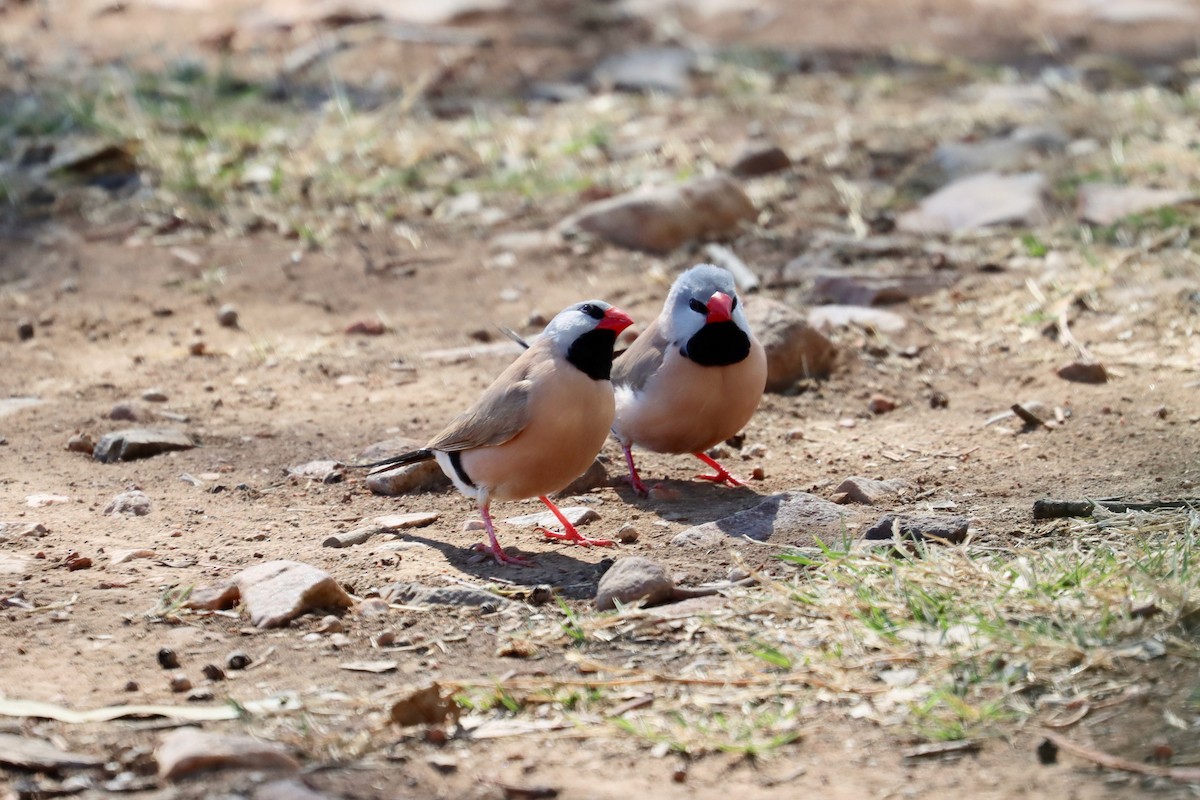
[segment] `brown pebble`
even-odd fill
[[[896,407],[896,403],[893,399],[881,394],[875,394],[870,399],[868,403],[868,409],[871,413],[879,415],[893,411]]]
[[[214,664],[207,664],[203,666],[202,671],[203,675],[210,681],[220,681],[225,679],[226,675],[224,671],[218,666]]]
[[[949,399],[942,391],[936,391],[931,394],[929,399],[930,407],[934,409],[943,409],[949,407]]]
[[[171,677],[169,684],[172,692],[181,693],[190,691],[193,687],[192,683],[186,675],[179,673]]]
[[[765,471],[762,466],[757,466],[753,468],[750,474],[752,480],[760,481],[765,479]]]
[[[379,647],[388,647],[393,645],[396,640],[396,633],[393,631],[384,631],[377,636],[374,640],[375,645]]]
[[[180,667],[180,662],[175,651],[169,648],[161,648],[156,655],[157,661],[161,668],[166,669],[176,669]]]
[[[674,770],[672,774],[672,780],[676,783],[682,783],[686,782],[688,775],[687,769],[681,767]]]
[[[91,455],[94,450],[94,442],[89,434],[83,433],[77,433],[69,438],[67,445],[67,450],[71,452],[80,452]]]
[[[231,328],[237,328],[239,324],[239,315],[237,310],[232,304],[224,304],[217,312],[216,317],[219,324],[224,327]]]
[[[33,322],[26,320],[20,320],[17,327],[18,338],[22,341],[27,341],[33,338],[35,334]]]
[[[379,598],[370,598],[361,602],[358,608],[358,613],[363,616],[380,616],[385,615],[390,612],[390,607],[386,600]]]
[[[234,651],[227,656],[227,665],[230,670],[236,671],[245,669],[253,662],[249,655],[241,651]]]
[[[69,552],[64,562],[67,568],[70,572],[91,568],[93,564],[91,558],[82,556],[73,552]]]
[[[1108,381],[1108,375],[1103,365],[1099,363],[1077,361],[1066,365],[1058,369],[1056,374],[1062,379],[1072,382],[1095,384],[1104,383]]]
[[[123,688],[125,692],[135,692],[139,690],[139,685],[136,681],[130,680],[125,683]]]
[[[316,629],[317,633],[323,633],[328,634],[344,632],[345,628],[344,624],[340,618],[335,615],[326,615],[319,623]]]
[[[617,539],[623,544],[631,544],[638,541],[640,534],[636,526],[627,523],[620,528],[617,533]]]

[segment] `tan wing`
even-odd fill
[[[660,331],[657,317],[618,358],[614,361],[611,378],[614,386],[626,386],[634,390],[640,390],[654,373],[661,367],[666,352],[670,344]]]
[[[449,452],[499,445],[512,439],[527,426],[529,419],[529,399],[532,383],[527,377],[540,359],[551,357],[546,348],[535,343],[497,378],[471,407],[459,415],[427,445],[428,448]]]

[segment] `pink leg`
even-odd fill
[[[743,482],[737,479],[723,467],[720,463],[703,453],[693,453],[699,459],[706,464],[716,470],[716,473],[712,475],[698,475],[697,478],[702,480],[711,481],[715,483],[726,483],[731,486],[744,486]]]
[[[489,509],[489,505],[486,501],[479,507],[491,545],[484,543],[479,543],[471,548],[475,550],[490,553],[494,560],[501,565],[529,566],[533,564],[528,560],[520,557],[506,555],[498,542]]]
[[[630,483],[635,493],[639,496],[644,497],[648,496],[648,489],[642,481],[635,467],[631,447],[626,445],[622,445],[630,477]]]
[[[539,528],[547,538],[570,542],[584,547],[596,546],[616,546],[614,541],[603,539],[592,539],[582,536],[577,530],[565,517],[555,504],[550,501],[545,495],[538,498],[545,504],[561,523],[564,529],[564,533],[555,532],[545,528]]]

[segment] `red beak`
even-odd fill
[[[626,313],[615,307],[610,307],[605,313],[603,318],[598,322],[597,329],[611,330],[618,334],[633,324],[633,321]]]
[[[708,313],[706,319],[707,323],[727,322],[732,320],[733,299],[730,296],[718,291],[713,294],[707,305]]]

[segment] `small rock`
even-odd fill
[[[22,320],[18,322],[17,329],[17,334],[20,341],[27,341],[33,338],[35,334],[35,330],[33,322],[29,320]]]
[[[868,402],[868,410],[874,414],[879,415],[893,411],[897,406],[896,401],[891,398],[881,394],[874,394]]]
[[[174,650],[167,648],[161,648],[156,655],[156,659],[160,667],[164,669],[175,669],[179,668],[180,664],[178,657]]]
[[[345,626],[341,619],[335,615],[327,615],[321,620],[316,629],[318,633],[328,634],[337,633],[341,633],[345,631]]]
[[[621,247],[654,253],[666,253],[693,239],[730,233],[743,223],[755,220],[758,212],[744,191],[728,176],[719,175],[694,180],[676,187],[639,190],[592,203],[564,220],[558,228],[565,233],[579,228]]]
[[[949,405],[949,398],[942,391],[933,391],[929,398],[930,407],[934,409],[946,409]]]
[[[201,687],[189,690],[185,699],[188,702],[208,702],[214,699],[214,694],[211,689]]]
[[[913,540],[939,540],[956,544],[965,540],[968,532],[969,521],[966,517],[954,515],[886,515],[866,530],[862,538],[868,541],[892,540],[897,532],[902,539]]]
[[[21,538],[42,538],[50,532],[41,522],[17,522],[0,522],[0,542]]]
[[[179,431],[135,428],[118,431],[107,434],[98,442],[92,455],[95,460],[105,463],[134,460],[153,456],[164,452],[190,449],[196,446],[188,436]]]
[[[388,496],[396,496],[421,491],[437,489],[449,486],[451,482],[433,460],[383,471],[367,476],[365,483],[369,490],[377,494]],[[423,444],[402,438],[398,438],[376,443],[363,450],[356,460],[360,463],[371,463],[420,448]]]
[[[944,234],[967,231],[1002,224],[1017,224],[1034,225],[1046,219],[1047,215],[1043,195],[1047,186],[1046,178],[1040,173],[1035,172],[1012,175],[1003,175],[993,172],[984,172],[957,180],[922,200],[916,209],[904,213],[897,221],[898,229],[917,234]]]
[[[172,692],[177,693],[182,693],[191,691],[192,687],[192,683],[186,675],[182,674],[176,674],[171,677],[169,685]]]
[[[785,151],[779,146],[768,142],[754,141],[746,144],[733,160],[730,166],[731,174],[741,177],[752,177],[765,175],[791,168],[791,160]]]
[[[246,669],[253,661],[249,655],[242,651],[234,651],[228,655],[226,660],[228,668],[232,671],[238,671]]]
[[[640,537],[640,533],[636,527],[630,523],[626,523],[617,531],[617,539],[623,544],[631,544],[637,542]]]
[[[391,723],[402,726],[423,725],[440,725],[446,722],[452,723],[457,721],[460,711],[459,705],[454,701],[453,692],[442,693],[441,687],[435,682],[426,687],[415,690],[395,702],[390,711]]]
[[[760,466],[756,466],[751,470],[750,477],[752,480],[761,481],[765,479],[765,472],[764,468]]]
[[[13,733],[2,732],[0,736],[0,764],[5,768],[15,768],[22,771],[47,772],[54,773],[71,769],[99,767],[105,762],[102,757],[73,753],[62,750],[49,741]],[[43,796],[44,792],[39,789],[27,793],[14,791],[9,797],[15,798],[22,794],[33,796]]]
[[[140,687],[138,683],[134,680],[130,680],[125,683],[123,690],[126,692],[135,692],[139,691]]]
[[[1056,373],[1059,377],[1072,382],[1099,384],[1107,382],[1108,378],[1107,372],[1102,364],[1094,362],[1085,362],[1077,361],[1066,365],[1058,369]]]
[[[559,524],[556,516],[550,511],[518,516],[505,519],[505,523],[520,527],[550,527]],[[592,508],[584,506],[572,506],[559,509],[572,525],[579,526],[600,519],[600,515]]]
[[[108,515],[121,515],[144,516],[149,514],[151,510],[151,500],[145,493],[139,490],[133,490],[116,495],[105,508],[103,514]]]
[[[907,324],[905,318],[893,312],[881,309],[866,307],[838,305],[824,305],[810,308],[807,319],[810,325],[817,329],[836,328],[855,326],[871,331],[886,333],[897,333],[903,330]]]
[[[382,336],[387,330],[386,325],[378,319],[370,319],[366,320],[361,320],[351,324],[345,328],[344,333],[351,335]]]
[[[199,587],[192,591],[185,604],[186,608],[198,610],[227,610],[233,608],[238,602],[240,598],[240,590],[234,582]]]
[[[154,550],[146,548],[137,548],[135,549],[125,549],[115,550],[110,552],[110,563],[114,565],[125,563],[134,559],[141,558],[153,558],[156,554]]]
[[[255,565],[233,577],[252,623],[261,628],[280,627],[299,615],[317,608],[348,608],[354,603],[339,584],[325,572],[307,564],[285,560],[278,560]]]
[[[47,493],[35,493],[26,497],[26,505],[32,508],[41,508],[49,506],[70,503],[72,498],[66,496]]]
[[[67,445],[67,450],[71,452],[79,452],[91,455],[94,449],[94,442],[89,434],[83,433],[77,433],[69,438]]]
[[[680,47],[645,47],[611,55],[602,60],[592,71],[592,81],[601,87],[630,92],[661,92],[674,95],[686,94],[690,89],[690,73],[697,56],[690,50]]]
[[[238,328],[239,324],[239,313],[235,306],[231,304],[224,304],[218,310],[216,314],[216,318],[218,322],[222,327],[231,328]]]
[[[141,394],[141,399],[147,402],[159,403],[163,403],[167,402],[168,398],[167,394],[160,389],[148,389]]]
[[[384,589],[379,599],[389,603],[408,605],[434,605],[489,606],[500,607],[512,602],[507,598],[484,590],[467,587],[429,587],[416,583],[397,583]]]
[[[899,479],[879,480],[856,476],[852,476],[842,481],[836,488],[834,492],[844,494],[846,502],[874,505],[886,499],[897,495],[908,488],[908,482]]]
[[[648,491],[649,500],[661,502],[676,502],[682,499],[682,492],[678,489],[664,483],[657,483],[650,487]]]
[[[616,560],[600,579],[593,603],[597,610],[615,609],[617,603],[627,604],[642,600],[648,605],[664,602],[673,596],[674,583],[662,565],[649,559],[637,556],[630,556]]]
[[[225,671],[215,664],[205,664],[202,669],[202,673],[206,679],[215,682],[224,680],[227,677]]]
[[[165,735],[156,749],[155,757],[159,767],[159,776],[170,782],[202,772],[226,769],[276,770],[294,772],[300,769],[300,764],[279,745],[249,736],[201,731],[194,728],[181,728]]]
[[[327,484],[340,483],[343,479],[343,474],[341,470],[342,464],[334,460],[317,460],[287,468],[287,473],[292,476],[321,482]]]
[[[121,402],[114,404],[106,416],[108,419],[122,421],[138,421],[139,415],[136,406],[127,402]]]
[[[380,616],[387,615],[391,611],[389,603],[384,599],[376,597],[363,600],[356,609],[358,614],[362,616]]]
[[[843,534],[848,511],[844,508],[814,495],[801,492],[785,492],[768,497],[754,507],[721,519],[684,530],[673,538],[672,544],[679,546],[715,546],[745,537],[758,541],[770,541],[795,546],[813,546],[817,537],[829,541]]]
[[[594,460],[585,473],[577,478],[565,488],[556,493],[556,496],[569,496],[585,494],[608,484],[608,474],[606,466],[598,460]]]
[[[81,555],[71,550],[64,559],[64,563],[68,571],[77,571],[86,569],[90,569],[93,565],[92,559]]]
[[[767,361],[766,391],[777,392],[786,390],[804,377],[824,377],[829,374],[837,355],[837,349],[830,339],[810,325],[802,315],[786,304],[758,296],[745,309],[752,329],[766,351]]]
[[[1100,225],[1112,225],[1129,216],[1164,207],[1172,206],[1194,199],[1189,191],[1151,188],[1139,186],[1087,183],[1080,187],[1078,198],[1078,215],[1081,220]]]

